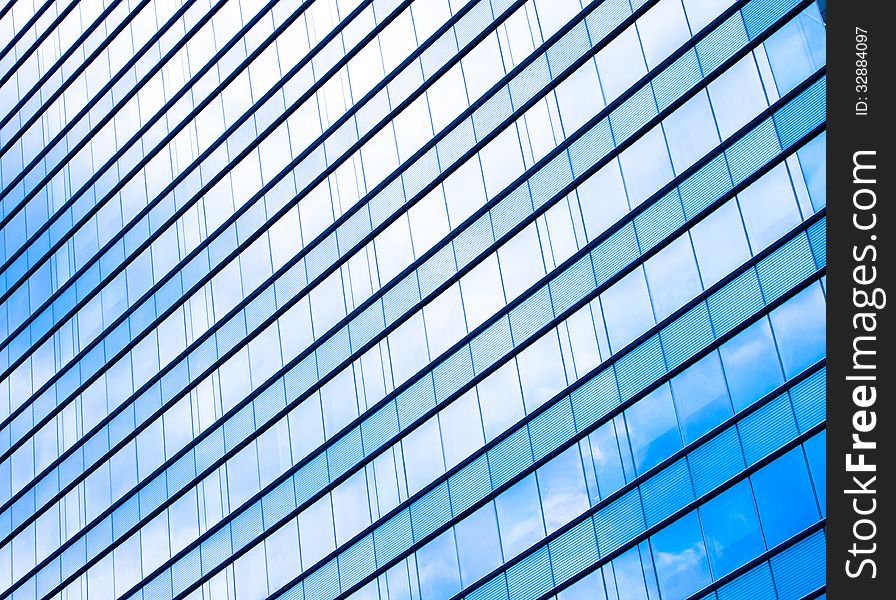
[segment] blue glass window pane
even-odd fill
[[[662,321],[702,291],[702,286],[689,236],[684,234],[664,248],[645,263],[645,269],[655,314],[658,321]]]
[[[475,389],[468,392],[450,404],[440,413],[439,422],[442,436],[446,467],[450,469],[477,449],[484,443],[484,438],[476,390]]]
[[[578,188],[578,194],[586,232],[589,240],[593,240],[621,218],[628,212],[629,206],[618,159],[610,162],[581,184]]]
[[[605,497],[622,487],[626,481],[616,431],[616,423],[614,421],[605,424],[592,433],[588,438],[600,497]]]
[[[709,93],[719,130],[722,139],[726,139],[766,108],[768,104],[754,57],[747,55],[709,84]]]
[[[733,3],[734,0],[683,0],[685,9],[692,32],[695,34],[701,30]]]
[[[782,305],[770,314],[770,318],[780,351],[785,373],[788,378],[798,373],[823,357],[825,353],[826,327],[825,297],[819,284],[814,284]]]
[[[715,284],[738,267],[750,257],[750,251],[737,202],[732,200],[727,202],[693,227],[690,231],[704,286],[708,288]]]
[[[796,448],[755,473],[751,479],[762,526],[768,546],[775,546],[815,522],[819,517],[818,510],[801,448]]]
[[[638,29],[648,68],[653,68],[687,40],[690,34],[684,11],[680,0],[661,0],[638,20]]]
[[[402,446],[408,489],[408,493],[412,495],[443,473],[445,468],[442,451],[441,439],[437,417],[432,417],[411,433],[402,442]]]
[[[825,27],[816,4],[812,4],[794,20],[786,24],[765,42],[765,47],[780,95],[792,89],[801,81],[825,63],[826,40]]]
[[[461,584],[458,569],[458,561],[453,531],[449,530],[427,544],[416,552],[417,566],[422,600],[440,600],[451,597],[460,590]]]
[[[611,568],[607,569],[608,589],[611,585],[616,588],[608,595],[617,597],[621,600],[649,600],[645,582],[645,577],[642,565],[641,548],[637,547],[626,552],[612,561]],[[610,577],[611,572],[614,583],[609,583]]]
[[[639,41],[639,37],[635,28],[629,27],[611,42],[597,54],[596,61],[605,99],[607,103],[611,102],[627,89],[647,71]]]
[[[711,581],[711,577],[699,521],[696,512],[692,512],[650,537],[650,542],[660,590],[662,597],[671,600],[684,599],[700,589]]]
[[[719,355],[714,352],[696,363],[671,380],[672,391],[678,414],[681,420],[684,443],[689,444],[732,415],[732,409]]]
[[[506,561],[515,556],[545,535],[535,475],[530,475],[497,497],[495,502],[500,530],[502,546]]]
[[[524,412],[519,380],[515,361],[511,360],[484,380],[477,386],[482,414],[486,440],[490,440],[498,435],[523,416]]]
[[[806,455],[813,486],[815,490],[816,496],[819,500],[819,505],[823,518],[826,514],[826,431],[822,431],[805,442],[803,445]]]
[[[728,381],[731,398],[735,411],[738,412],[774,389],[783,382],[783,375],[773,340],[770,325],[766,319],[762,319],[721,346],[720,354]]]
[[[803,176],[811,198],[812,207],[817,211],[826,205],[826,131],[821,134],[802,147],[797,153]]]
[[[663,121],[663,126],[668,142],[673,165],[676,173],[681,173],[710,151],[720,140],[706,90],[701,90],[698,94],[676,110]]]
[[[342,544],[351,539],[365,527],[370,524],[370,511],[368,501],[367,479],[364,471],[360,471],[334,489],[332,494],[334,522],[337,544]]]
[[[639,474],[645,472],[682,447],[682,442],[669,385],[664,385],[637,402],[626,411],[625,417],[636,470]]]
[[[528,413],[532,411],[554,396],[566,387],[567,383],[557,332],[552,330],[519,354],[518,361],[525,405]]]
[[[619,158],[631,206],[636,207],[656,192],[673,177],[673,171],[662,127],[656,126],[639,138],[631,146],[621,153]]]
[[[589,505],[579,449],[575,446],[557,456],[537,471],[537,477],[547,533],[549,534],[558,529],[586,510]]]
[[[743,481],[714,498],[701,507],[699,511],[708,550],[710,562],[715,578],[723,577],[735,569],[748,562],[765,550],[763,539],[749,482]]]
[[[461,579],[464,585],[468,585],[480,578],[502,563],[502,554],[494,504],[490,503],[459,522],[455,527],[460,567]]]
[[[601,295],[601,303],[605,318],[611,348],[615,352],[622,348],[642,334],[655,323],[643,270],[639,268],[619,281]]]
[[[746,228],[754,255],[763,250],[801,221],[800,213],[786,167],[781,164],[742,191],[738,197]]]

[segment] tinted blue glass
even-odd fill
[[[537,471],[538,482],[547,533],[553,532],[583,512],[589,506],[581,459],[578,448],[573,447],[552,460],[546,465]]]
[[[651,537],[650,542],[656,568],[660,591],[664,598],[683,599],[689,596],[711,581],[711,577],[698,517],[696,513],[690,513]]]
[[[591,573],[571,586],[561,591],[557,596],[558,600],[606,600],[606,594],[602,572],[599,570]]]
[[[720,347],[720,354],[728,381],[731,398],[735,411],[741,410],[783,382],[783,376],[775,348],[770,326],[767,320],[763,319],[736,336]]]
[[[458,524],[455,529],[461,578],[464,585],[469,585],[502,563],[501,546],[494,504],[489,503]]]
[[[797,448],[760,470],[751,477],[760,519],[767,544],[773,546],[789,538],[818,519],[818,511],[802,449]]]
[[[822,516],[826,516],[826,503],[824,500],[826,497],[826,431],[823,431],[806,441],[803,446],[805,451],[813,486],[815,490]]]
[[[825,352],[825,299],[820,285],[816,284],[811,286],[771,313],[770,318],[780,351],[786,377],[791,377],[823,357]]]
[[[425,600],[448,598],[460,590],[461,584],[458,568],[457,556],[453,532],[449,531],[433,540],[416,552],[420,582],[421,597]]]
[[[824,206],[825,135],[801,142],[824,121],[824,28],[814,4],[794,18],[787,3],[721,0],[513,0],[138,2],[55,2],[10,0],[0,14],[4,43],[0,159],[0,595],[15,598],[235,598],[343,596],[355,600],[425,600],[480,595],[653,600],[675,598],[762,552],[756,541],[757,522],[778,539],[817,519],[824,490],[824,435],[805,440],[803,475],[760,473],[747,485],[742,462],[790,443],[813,419],[807,388],[775,394],[801,428],[762,425],[772,409],[746,417],[741,411],[824,357],[824,221],[813,215],[807,250],[806,219]],[[684,508],[692,515],[644,541],[645,528]],[[771,102],[770,117],[741,140],[731,138]],[[706,493],[725,480],[735,487],[707,504]],[[756,487],[755,515],[741,491]],[[706,439],[728,419],[734,427]],[[719,286],[741,267],[746,275]]]
[[[499,496],[495,500],[503,550],[506,558],[516,556],[532,543],[544,536],[544,529],[536,479],[534,475],[521,481]]]
[[[668,386],[663,386],[646,397],[626,411],[626,422],[637,472],[642,473],[648,470],[683,446],[676,416],[672,395]]]
[[[672,391],[681,425],[684,442],[689,443],[697,439],[733,414],[721,362],[718,354],[712,353],[671,380]]]
[[[699,509],[699,513],[706,541],[709,558],[715,578],[722,577],[744,564],[762,552],[765,547],[753,499],[751,487],[748,482],[741,482],[710,501]]]

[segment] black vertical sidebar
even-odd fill
[[[893,243],[896,227],[893,216],[896,131],[891,114],[896,108],[894,93],[894,23],[889,18],[892,3],[874,0],[817,0],[827,23],[828,100],[827,195],[828,274],[827,291],[828,314],[827,509],[827,591],[830,598],[873,599],[894,597],[896,565],[892,560],[896,536],[893,526],[896,448],[896,416],[893,409],[895,363],[891,349],[894,342],[893,311],[889,304],[896,301],[893,285],[894,260]]]

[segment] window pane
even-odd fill
[[[826,498],[826,431],[822,431],[805,442],[803,446],[806,453],[813,485],[817,496],[820,500]],[[820,507],[823,517],[826,516],[826,503],[822,500]]]
[[[728,382],[734,410],[738,412],[774,389],[784,381],[775,346],[772,339],[771,330],[767,319],[763,319],[737,335],[719,349]]]
[[[768,106],[754,57],[751,53],[739,61],[715,80],[708,87],[710,96],[722,139],[726,139],[756,116]]]
[[[726,575],[755,557],[765,550],[763,539],[749,483],[744,480],[702,506],[699,511],[706,538],[710,561],[716,578]]]
[[[701,589],[711,581],[705,546],[702,537],[697,512],[691,512],[655,534],[650,539],[661,595],[666,600],[684,599]]]
[[[589,240],[593,240],[628,212],[629,206],[618,160],[613,160],[584,182],[577,188],[586,231]]]
[[[446,464],[446,468],[450,469],[472,453],[483,444],[484,440],[476,391],[471,390],[444,408],[439,415],[439,421],[442,435]]]
[[[810,74],[824,64],[826,47],[825,26],[821,19],[818,7],[813,3],[794,20],[785,25],[765,42],[765,47],[780,95],[782,95],[792,89]]]
[[[524,412],[519,380],[515,361],[511,360],[477,385],[479,395],[486,440],[490,440],[497,436],[522,417]]]
[[[770,318],[780,351],[785,374],[788,378],[795,375],[819,360],[825,355],[826,324],[825,299],[819,284],[814,284],[798,294],[771,313]]]
[[[636,207],[656,192],[673,177],[673,171],[662,127],[658,125],[645,134],[620,154],[620,161],[631,206]]]
[[[416,555],[422,600],[441,600],[451,597],[460,590],[460,579],[458,571],[458,560],[456,551],[453,531],[449,530],[427,544],[417,551]]]
[[[818,511],[801,448],[796,448],[758,471],[751,477],[760,519],[768,547],[775,546],[813,523],[819,518]]]
[[[656,66],[687,40],[690,35],[681,0],[662,0],[649,10],[638,20],[637,24],[648,68],[652,68]]]
[[[502,563],[502,559],[498,528],[494,504],[489,503],[456,525],[455,529],[460,565],[461,579],[464,585],[468,585],[482,577]]]
[[[530,475],[497,497],[495,501],[500,529],[502,545],[506,560],[512,558],[544,536],[544,528],[535,475]]]
[[[719,356],[715,351],[672,379],[671,383],[673,395],[681,424],[685,444],[689,444],[732,415],[732,409]]]
[[[616,433],[616,423],[614,421],[605,424],[592,433],[589,437],[590,450],[601,498],[605,497],[622,487],[626,481]]]
[[[646,262],[644,267],[657,320],[662,321],[702,291],[702,286],[689,236],[684,234],[664,248]]]
[[[572,447],[553,459],[537,471],[537,476],[547,531],[551,533],[581,514],[589,506],[580,454],[577,447]]]
[[[625,413],[625,418],[635,463],[636,470],[639,474],[645,472],[682,447],[682,443],[669,386],[663,385],[627,409]]]
[[[567,384],[560,349],[558,336],[555,330],[552,330],[523,351],[518,357],[518,361],[525,405],[528,412],[533,410],[561,391]]]
[[[803,176],[810,195],[813,209],[817,211],[826,205],[826,132],[824,132],[801,148],[797,153]]]
[[[719,137],[706,91],[702,89],[698,94],[666,118],[663,123],[675,172],[680,173],[689,167],[706,154],[719,143]]]
[[[655,323],[643,270],[638,268],[612,286],[601,295],[601,302],[605,318],[610,344],[613,352],[618,351],[643,333]]]
[[[442,455],[441,439],[437,417],[432,417],[411,433],[401,442],[403,451],[408,489],[408,494],[413,495],[445,471]]]
[[[799,210],[785,164],[781,164],[742,191],[738,197],[746,228],[754,254],[761,251],[802,221]]]
[[[704,285],[709,288],[731,272],[751,256],[743,224],[736,200],[731,200],[694,226],[690,231]]]

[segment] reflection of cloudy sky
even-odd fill
[[[696,512],[692,512],[651,537],[651,546],[662,596],[666,600],[673,600],[686,597],[699,589],[710,581],[709,567],[699,521]]]

